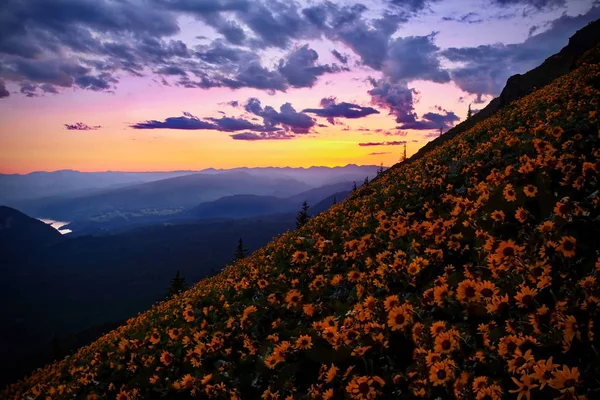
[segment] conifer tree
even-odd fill
[[[369,181],[368,177],[365,177],[365,179],[363,183],[364,186],[368,185]]]
[[[377,171],[377,176],[380,176],[384,171],[383,163],[381,163],[381,164]]]
[[[177,270],[175,276],[172,278],[170,287],[169,287],[166,298],[171,298],[175,295],[183,291],[187,288],[187,285],[185,281],[185,277],[181,276],[180,272],[181,271]]]
[[[309,218],[310,218],[308,212],[309,207],[307,202],[305,200],[302,205],[302,209],[298,212],[296,220],[296,227],[297,229],[302,227],[303,226],[307,223]]]
[[[334,194],[333,201],[333,205],[336,205],[337,204],[337,200],[335,195]]]
[[[245,258],[247,254],[247,250],[244,247],[242,238],[240,238],[235,253],[234,257],[234,261],[237,261]]]
[[[407,157],[406,147],[406,143],[404,143],[404,147],[402,160],[400,161],[406,161]]]
[[[354,180],[353,187],[352,191],[355,192],[357,190],[357,186],[355,181]]]
[[[473,113],[471,108],[471,104],[469,104],[468,108],[467,119],[470,119],[472,117]]]

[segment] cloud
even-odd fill
[[[394,146],[403,145],[407,143],[406,141],[392,141],[388,142],[373,142],[359,143],[358,145],[362,147],[381,146]]]
[[[167,118],[163,121],[151,120],[130,125],[133,129],[166,129],[189,130],[206,130],[210,129],[215,130],[219,128],[214,124],[201,120],[197,117],[185,111],[181,117],[171,117]]]
[[[402,80],[407,81],[419,79],[442,83],[450,81],[450,76],[448,72],[442,68],[437,54],[439,49],[434,43],[435,33],[427,36],[411,36],[403,38],[398,38],[391,42],[389,48],[386,60],[383,65],[383,71],[385,75],[392,84]]]
[[[4,80],[2,79],[0,79],[0,98],[2,98],[10,96],[10,94],[7,89],[6,89]]]
[[[81,122],[78,122],[74,124],[64,124],[67,130],[77,130],[84,131],[97,130],[101,128],[102,127],[101,125],[91,126]]]
[[[594,7],[586,13],[576,16],[563,15],[550,23],[547,30],[528,37],[523,43],[509,44],[482,45],[477,47],[451,48],[442,51],[441,54],[450,61],[463,64],[461,67],[454,69],[450,72],[452,79],[462,90],[479,96],[486,94],[497,96],[502,91],[508,78],[516,73],[523,73],[539,65],[549,56],[556,53],[567,44],[570,36],[587,23],[600,18],[600,7]]]
[[[445,16],[441,18],[444,21],[450,21],[469,24],[474,24],[483,22],[484,20],[485,19],[481,18],[479,14],[474,12],[469,12],[458,17]]]
[[[334,57],[343,64],[347,64],[348,62],[348,56],[341,53],[334,49],[332,52],[331,52]]]
[[[297,112],[290,103],[286,103],[281,106],[279,112],[270,106],[262,107],[261,102],[255,98],[250,98],[244,107],[246,111],[262,118],[263,124],[254,123],[244,118],[223,116],[218,118],[212,117],[200,118],[187,112],[179,117],[169,117],[164,120],[149,120],[129,125],[134,129],[165,129],[188,130],[214,130],[224,132],[250,131],[268,134],[258,136],[263,139],[267,138],[272,139],[277,138],[277,132],[284,132],[293,138],[293,134],[305,134],[310,132],[316,121],[307,114]],[[255,137],[246,133],[233,138]]]
[[[393,154],[390,152],[374,152],[367,154],[370,156],[375,156],[382,155]]]
[[[399,130],[394,131],[386,130],[382,132],[384,136],[400,136],[402,137],[407,136],[408,132]],[[377,131],[379,131],[378,129]]]
[[[538,10],[549,8],[564,7],[566,3],[566,0],[492,0],[492,4],[503,7],[518,5],[523,5],[532,7]]]
[[[28,82],[23,82],[20,88],[20,92],[28,97],[37,97],[36,90],[37,92],[37,85],[32,84]]]
[[[331,125],[335,123],[334,118],[346,118],[353,119],[362,118],[374,114],[379,114],[379,111],[371,107],[365,107],[350,103],[345,102],[337,103],[335,98],[331,97],[329,98],[323,98],[320,103],[323,108],[309,109],[304,109],[303,113],[310,113],[327,118]]]
[[[265,127],[272,128],[281,125],[285,131],[291,131],[297,134],[302,134],[309,133],[312,127],[316,124],[315,120],[304,112],[297,112],[290,103],[286,103],[281,106],[279,112],[270,106],[266,106],[263,108],[259,99],[251,98],[247,100],[245,107],[244,105],[245,110],[255,115],[262,117]]]
[[[326,73],[338,72],[340,69],[333,66],[317,64],[318,58],[318,53],[314,50],[309,48],[308,43],[289,54],[286,60],[281,60],[279,66],[278,70],[286,79],[289,85],[293,87],[313,87],[318,77]]]
[[[283,131],[277,131],[275,132],[264,132],[260,133],[248,132],[238,133],[229,136],[235,140],[255,141],[266,140],[281,140],[292,139],[296,136]]]
[[[371,78],[369,81],[374,88],[368,91],[371,97],[372,104],[389,110],[390,114],[396,116],[396,122],[403,123],[412,122],[416,120],[416,115],[414,111],[415,96],[419,93],[413,88],[408,88],[408,84],[404,81],[392,83],[384,79],[376,80]]]
[[[228,132],[232,131],[247,130],[264,131],[265,127],[261,125],[254,124],[248,121],[241,118],[226,117],[216,118],[207,118],[205,119],[211,122],[215,125],[216,130]]]
[[[397,128],[400,129],[430,130],[437,130],[441,129],[444,131],[453,126],[456,121],[457,123],[460,119],[454,112],[443,110],[441,113],[430,112],[423,114],[422,119],[404,123]]]

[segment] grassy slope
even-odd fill
[[[51,365],[5,390],[3,398],[33,395],[60,397],[155,398],[161,397],[266,398],[314,398],[437,397],[487,398],[516,397],[525,385],[534,398],[577,397],[598,398],[600,368],[598,311],[600,262],[598,258],[600,150],[598,108],[600,93],[600,67],[596,62],[582,67],[511,105],[414,162],[397,168],[313,220],[305,228],[285,235],[215,277],[201,281],[182,296],[151,309],[67,359]],[[599,59],[597,48],[590,59]]]

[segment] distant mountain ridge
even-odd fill
[[[242,195],[236,195],[224,197],[214,201],[203,203],[189,210],[185,215],[187,217],[200,219],[207,218],[247,218],[262,215],[291,212],[296,212],[300,209],[303,202],[306,201],[311,208],[311,215],[323,211],[331,206],[331,201],[324,209],[322,204],[318,208],[314,208],[315,205],[329,198],[335,194],[342,193],[350,193],[354,182],[343,182],[309,190],[293,196],[283,198],[272,196]],[[344,199],[341,196],[339,200]]]

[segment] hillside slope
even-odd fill
[[[596,277],[600,270],[600,246],[599,135],[600,65],[583,63],[581,67],[510,105],[414,162],[395,169],[311,221],[303,228],[285,235],[214,277],[204,280],[178,298],[155,307],[67,359],[51,365],[5,390],[5,398],[35,397],[66,398],[173,398],[195,396],[203,398],[414,398],[598,398],[600,393],[599,323],[600,287]],[[587,60],[598,59],[598,47]]]
[[[3,265],[8,265],[7,261],[36,249],[54,244],[60,242],[63,238],[61,233],[49,225],[9,207],[4,206],[0,206],[0,253],[3,259]]]

